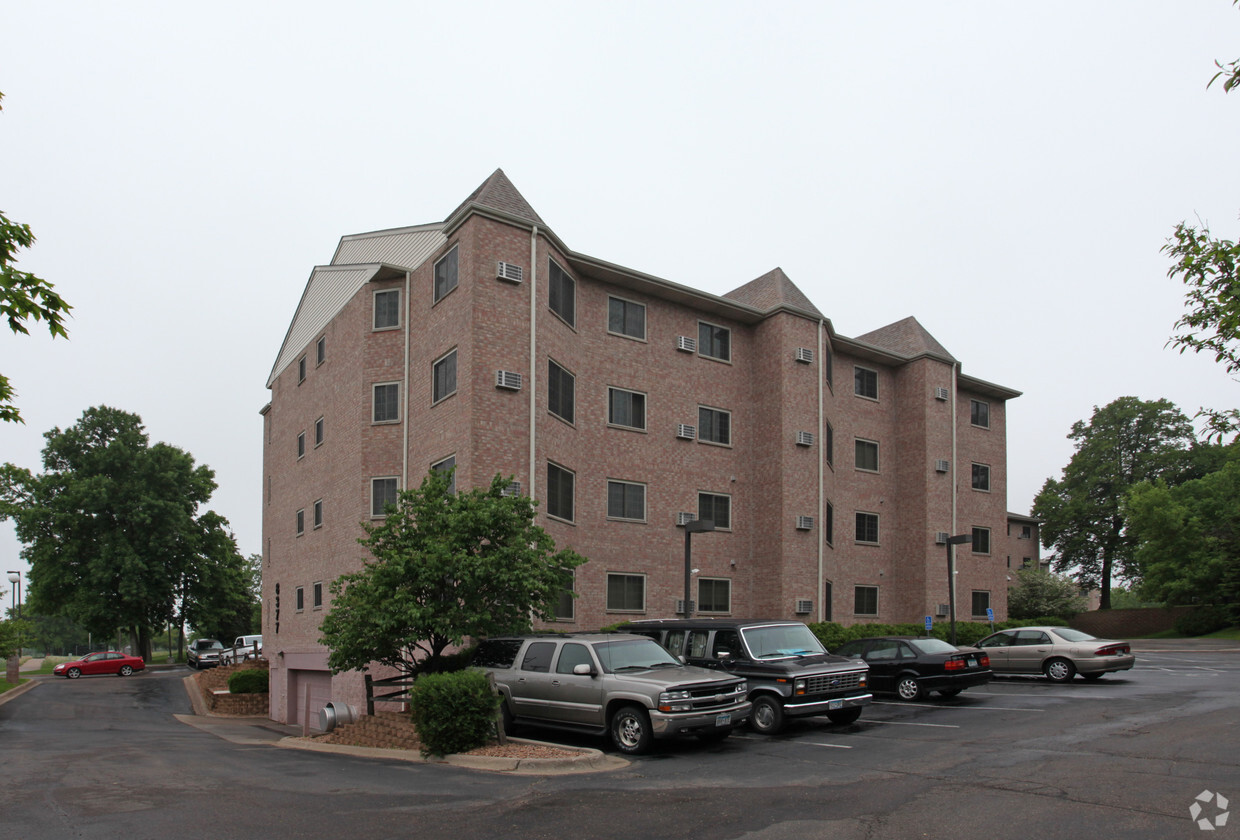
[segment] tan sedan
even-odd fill
[[[1086,633],[1066,627],[1024,627],[1000,631],[981,640],[976,645],[989,655],[992,672],[999,674],[1043,674],[1053,682],[1068,682],[1078,673],[1087,680],[1095,680],[1107,673],[1130,670],[1136,661],[1128,642],[1098,639]]]

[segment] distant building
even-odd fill
[[[429,469],[455,466],[457,487],[485,486],[499,472],[539,502],[538,521],[558,543],[590,558],[575,574],[575,598],[564,598],[557,630],[588,630],[635,618],[672,617],[683,597],[684,520],[711,519],[718,530],[693,536],[693,596],[698,614],[855,622],[919,621],[926,615],[944,616],[949,599],[944,540],[968,533],[974,542],[956,548],[958,617],[1007,616],[1006,403],[1019,392],[963,374],[959,362],[912,317],[859,337],[844,337],[778,267],[720,297],[572,251],[498,170],[442,222],[343,237],[330,264],[313,269],[268,381],[272,396],[264,414],[264,642],[272,668],[272,717],[291,722],[330,699],[360,702],[360,675],[329,676],[318,632],[333,578],[361,566],[361,522],[377,520],[399,488],[417,487]]]

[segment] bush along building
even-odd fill
[[[272,668],[272,717],[292,723],[330,700],[362,701],[360,674],[330,675],[318,630],[335,577],[361,567],[361,522],[376,521],[400,488],[416,487],[429,469],[454,467],[457,487],[486,486],[498,472],[538,502],[538,521],[557,541],[590,559],[574,573],[575,598],[564,598],[556,630],[592,630],[629,619],[672,617],[683,607],[687,520],[711,520],[716,530],[691,536],[694,614],[862,622],[920,621],[949,603],[945,540],[966,533],[973,543],[957,547],[957,618],[1007,617],[1006,402],[1019,392],[966,375],[952,355],[912,317],[858,337],[845,337],[778,267],[720,297],[575,252],[537,214],[500,170],[495,172],[443,222],[344,236],[330,263],[313,269],[269,378],[270,402],[264,409],[264,646]]]

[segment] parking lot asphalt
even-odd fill
[[[902,840],[913,837],[1076,838],[1083,836],[1163,838],[1202,836],[1189,810],[1207,792],[1239,802],[1240,651],[1225,646],[1159,643],[1141,651],[1133,671],[1089,683],[1053,684],[1039,678],[1003,678],[952,699],[912,703],[880,696],[855,725],[837,726],[818,718],[798,720],[780,737],[743,732],[715,745],[690,739],[667,743],[609,773],[537,777],[484,772],[454,766],[272,748],[287,734],[260,720],[245,724],[250,740],[232,740],[179,722],[193,711],[178,674],[154,672],[134,677],[46,681],[33,692],[0,708],[0,808],[0,837],[177,837],[335,836],[365,832],[385,836],[456,837],[460,836],[642,838],[717,837],[750,840],[784,837]],[[598,749],[602,740],[573,736],[563,742]]]

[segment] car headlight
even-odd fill
[[[659,710],[663,712],[669,712],[690,711],[692,708],[692,697],[689,691],[685,690],[663,691],[659,697]]]

